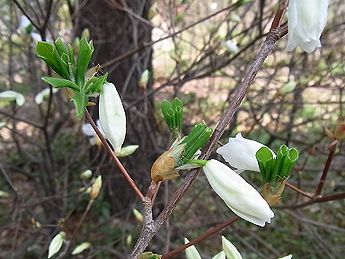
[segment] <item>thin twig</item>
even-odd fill
[[[327,177],[330,167],[332,161],[335,153],[335,151],[339,142],[337,141],[335,141],[331,143],[329,147],[329,152],[324,168],[323,172],[316,190],[314,195],[315,197],[320,195],[322,191],[323,187]]]

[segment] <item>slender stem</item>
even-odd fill
[[[71,244],[81,225],[90,209],[91,209],[91,207],[94,201],[95,200],[91,199],[90,200],[85,210],[76,227],[69,239],[70,243]]]
[[[222,230],[232,224],[236,221],[239,220],[239,217],[233,217],[225,222],[218,225],[210,229],[195,239],[186,244],[179,247],[175,249],[164,255],[163,255],[162,259],[172,258],[173,257],[184,251],[187,248],[206,239]]]
[[[314,199],[313,196],[312,196],[307,193],[303,191],[297,187],[287,182],[284,184],[291,189],[310,199],[312,200]]]
[[[295,209],[305,207],[313,204],[326,202],[330,201],[334,201],[338,200],[345,199],[345,192],[341,193],[326,196],[320,197],[320,196],[315,198],[312,200],[302,203],[293,205],[279,206],[275,206],[275,208],[284,209]]]
[[[319,196],[321,193],[325,182],[329,171],[329,169],[335,153],[335,151],[339,142],[339,141],[336,140],[331,143],[329,147],[329,152],[324,168],[323,172],[318,185],[315,193],[314,196]]]
[[[120,171],[130,186],[135,192],[138,197],[141,201],[144,201],[144,196],[138,187],[125,168],[117,157],[112,150],[106,140],[102,134],[99,130],[91,116],[87,109],[86,110],[85,115],[88,120],[92,126],[96,133],[100,139],[103,145],[113,161],[114,161],[116,165],[120,170]]]

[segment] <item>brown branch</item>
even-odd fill
[[[232,119],[235,113],[245,97],[248,89],[265,60],[272,50],[276,42],[287,33],[287,26],[271,30],[267,36],[258,53],[252,64],[247,71],[241,84],[236,89],[233,97],[227,109],[222,115],[209,143],[209,145],[204,148],[202,152],[201,159],[208,159],[214,148]],[[185,178],[182,184],[175,192],[169,203],[160,214],[155,221],[155,228],[153,232],[147,232],[144,224],[141,234],[141,236],[145,230],[146,238],[141,238],[137,243],[129,258],[136,258],[144,251],[155,234],[163,225],[169,217],[177,205],[179,201],[201,171],[201,169],[190,171],[189,173]]]
[[[281,206],[277,206],[274,208],[285,209],[295,209],[305,207],[313,204],[326,202],[330,201],[334,201],[338,200],[345,199],[345,192],[342,192],[344,193],[340,193],[326,196],[321,197],[317,197],[312,200],[303,203],[292,205]]]

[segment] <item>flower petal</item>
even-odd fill
[[[255,155],[258,150],[265,145],[256,141],[248,139],[242,137],[241,133],[238,133],[235,138],[229,138],[229,142],[223,146],[217,149],[217,153],[221,155],[230,165],[236,168],[241,171],[246,170],[256,171],[258,172],[260,171],[258,163]],[[274,152],[271,150],[272,154],[275,156]]]
[[[209,160],[203,169],[209,183],[213,189],[224,201],[233,212],[240,217],[252,223],[260,226],[264,226],[265,222],[269,223],[274,214],[267,203],[257,191],[239,175],[222,163],[216,160]]]
[[[124,109],[119,95],[115,87],[112,83],[106,83],[103,87],[103,91],[100,95],[99,106],[99,112],[100,124],[103,131],[106,137],[110,141],[116,153],[120,151],[125,138],[126,132],[126,117]]]
[[[195,247],[196,246],[191,246],[189,247],[185,250],[186,256],[187,259],[201,259],[201,257],[199,253]],[[185,244],[189,243],[189,241],[186,237],[185,240],[184,238]]]

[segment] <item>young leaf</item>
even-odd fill
[[[61,38],[57,38],[55,42],[55,46],[59,55],[59,56],[63,56],[65,54],[68,58],[68,50],[66,46],[62,40]]]
[[[88,102],[88,96],[83,92],[79,92],[71,98],[76,108],[76,115],[79,120],[83,117],[85,110],[86,107]]]
[[[60,78],[50,77],[42,77],[42,80],[56,88],[61,88],[65,87],[70,88],[75,91],[78,92],[79,92],[79,87],[73,82],[72,81]]]
[[[77,60],[76,77],[76,81],[78,85],[84,85],[85,78],[85,74],[87,70],[89,64],[94,50],[92,42],[93,41],[87,42],[86,38],[82,38],[80,41],[80,47]]]
[[[55,48],[53,44],[46,42],[42,42],[42,41],[37,43],[36,50],[37,56],[45,61],[48,65],[50,67],[58,74],[60,75],[61,73],[59,65],[55,59],[54,54],[54,48]]]

